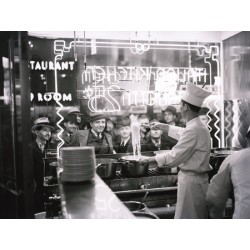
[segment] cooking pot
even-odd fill
[[[143,203],[136,201],[126,201],[122,203],[132,212],[145,211],[146,205]]]
[[[118,162],[114,159],[104,158],[98,158],[96,159],[97,163],[96,172],[102,179],[111,179],[115,177],[116,173],[116,166]]]
[[[136,157],[132,156],[125,156],[121,157],[121,160],[125,162],[125,163],[121,165],[121,174],[125,176],[126,177],[142,177],[147,175],[148,174],[149,164],[147,163],[141,163],[140,164],[139,159],[136,155]]]
[[[164,174],[168,174],[172,172],[171,169],[172,168],[166,167],[162,168],[156,167],[157,171],[160,173]],[[172,150],[157,150],[159,151],[154,151],[154,153],[155,155],[167,153],[171,151]]]

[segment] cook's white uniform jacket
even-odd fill
[[[250,219],[250,149],[244,149],[229,156],[223,161],[218,172],[211,180],[208,190],[207,195],[207,199],[209,206],[210,218],[222,218],[225,206],[232,188],[233,187],[235,201],[233,219]]]
[[[178,176],[178,184],[177,201],[175,214],[175,218],[207,218],[206,194],[208,186],[208,176],[206,173],[212,169],[209,164],[211,145],[211,140],[209,131],[207,127],[201,123],[199,117],[197,117],[186,123],[186,128],[182,128],[170,125],[168,134],[172,137],[178,139],[178,143],[174,146],[170,152],[156,155],[155,158],[159,167],[174,167],[178,166],[180,169]]]

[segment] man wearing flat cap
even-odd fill
[[[193,84],[188,83],[186,92],[184,94],[181,98],[180,108],[182,117],[186,122],[186,128],[182,128],[161,123],[154,124],[154,126],[167,131],[169,135],[179,140],[178,143],[173,147],[171,151],[151,157],[141,157],[140,162],[156,162],[160,168],[168,168],[179,167],[177,201],[175,214],[175,218],[189,218],[193,219],[200,218],[202,219],[207,218],[208,214],[206,203],[206,194],[208,187],[208,176],[207,172],[212,169],[209,164],[211,145],[210,135],[207,127],[200,121],[198,113],[205,98],[209,96],[211,93]]]
[[[45,210],[44,205],[44,188],[43,184],[44,178],[44,164],[43,159],[45,156],[45,150],[50,149],[49,147],[49,143],[48,142],[51,136],[51,131],[55,130],[54,129],[50,124],[50,123],[47,117],[42,117],[35,120],[35,121],[31,131],[32,131],[32,133],[36,135],[36,139],[34,140],[32,144],[33,164],[33,170],[35,186],[34,199],[34,207],[35,213],[41,212]]]
[[[149,137],[147,141],[143,144],[142,142],[141,146],[141,150],[142,152],[149,151],[169,150],[173,147],[172,143],[164,137],[163,136],[163,131],[156,127],[153,127],[151,124],[159,123],[159,121],[155,119],[151,120],[149,125],[150,127]],[[177,139],[176,142],[177,144]]]
[[[61,137],[64,141],[64,145],[62,146],[69,146],[69,144],[71,139],[71,135],[77,130],[78,130],[81,123],[81,118],[82,114],[80,112],[77,108],[73,107],[74,108],[71,108],[67,114],[64,119],[63,126],[64,124],[65,129],[62,134]]]
[[[113,149],[112,136],[108,133],[104,132],[104,130],[106,126],[106,116],[102,114],[98,113],[91,113],[90,116],[89,120],[90,126],[92,128],[85,130],[79,130],[74,132],[71,138],[70,146],[74,147],[75,146],[93,146],[95,149],[95,154],[113,154]]]
[[[128,153],[128,152],[132,153],[133,151],[131,135],[131,121],[129,117],[125,117],[125,118],[117,122],[117,127],[119,130],[119,136],[115,144],[115,146],[114,148],[116,153]]]

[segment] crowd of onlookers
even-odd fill
[[[64,146],[78,146],[79,140],[75,137],[79,137],[79,131],[85,130],[84,137],[88,136],[87,141],[82,143],[95,146],[97,155],[101,152],[100,147],[108,147],[112,148],[112,153],[125,153],[132,152],[131,135],[131,115],[113,120],[103,114],[98,113],[90,114],[90,116],[87,124],[82,125],[82,115],[77,108],[71,108],[64,118],[64,121],[60,124],[64,129],[63,133],[59,136],[64,140]],[[151,119],[147,114],[135,115],[132,116],[136,117],[140,125],[141,151],[152,151],[170,149],[175,145],[177,141],[161,131],[156,129],[151,129],[151,124],[157,122],[164,122],[170,125],[185,126],[179,120],[177,123],[177,112],[175,106],[169,106],[162,112],[163,120]],[[37,118],[35,122],[35,126],[32,131],[34,135],[34,142],[42,152],[47,149],[56,149],[58,144],[60,141],[58,134],[61,131],[57,125],[52,126],[47,117]],[[103,142],[103,138],[105,141],[107,136],[109,141]],[[111,135],[112,143],[109,142],[110,137]],[[88,130],[91,134],[87,133]]]
[[[78,131],[87,130],[81,137],[88,136],[87,140],[81,141],[81,146],[91,145],[95,147],[96,154],[105,153],[128,153],[133,152],[131,138],[131,115],[113,120],[103,114],[95,113],[90,115],[89,119],[87,124],[82,125],[82,115],[77,108],[71,108],[64,118],[64,120],[61,124],[64,130],[60,137],[63,139],[64,143],[63,147],[68,146],[80,146],[78,138],[80,132]],[[133,115],[140,124],[141,151],[170,150],[177,142],[176,140],[168,136],[168,134],[158,129],[152,129],[151,123],[160,122],[181,127],[185,127],[184,123],[181,120],[181,118],[174,106],[169,105],[162,113],[162,119],[159,120],[150,118],[147,114]],[[47,117],[36,119],[35,124],[36,131],[33,128],[34,140],[33,146],[38,147],[42,152],[47,149],[56,149],[60,141],[58,134],[60,130],[56,124],[52,127]],[[205,124],[208,124],[207,110],[202,108],[200,116],[201,121]],[[109,149],[103,150],[100,149],[105,147],[109,147]],[[109,135],[111,135],[111,142],[109,142]],[[91,131],[90,135],[87,131]]]

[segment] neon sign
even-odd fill
[[[64,94],[52,92],[48,92],[43,94],[41,93],[37,93],[35,96],[32,92],[30,95],[30,100],[32,101],[37,100],[39,102],[45,101],[48,102],[53,100],[56,101],[72,101],[72,96],[71,94],[67,94],[63,93]]]
[[[130,48],[131,53],[136,54],[141,54],[149,50],[151,45],[150,36],[150,31],[149,34],[149,39],[147,43],[138,42],[137,36],[137,32],[135,32],[136,39],[135,42],[131,42],[133,41],[130,39],[130,43],[132,46],[132,48]],[[134,49],[133,47],[134,45]]]
[[[232,146],[235,147],[240,147],[240,143],[238,138],[239,124],[238,126],[239,120],[239,108],[238,101],[239,100],[235,99],[231,101],[233,101],[232,109],[233,113],[233,119],[232,117],[233,122],[233,126],[232,131],[233,131]]]
[[[42,62],[36,61],[31,61],[29,62],[30,64],[31,70],[69,70],[67,69],[72,70],[74,69],[74,63],[76,62],[72,61],[60,62],[55,62],[55,63],[51,61],[40,61]]]
[[[206,82],[206,68],[196,68],[150,67],[132,67],[110,66],[89,66],[81,73],[83,90],[77,90],[77,99],[88,99],[88,107],[93,112],[100,112],[121,111],[121,106],[129,106],[132,104],[140,106],[148,105],[151,106],[155,105],[162,106],[173,104],[178,104],[180,101],[180,94],[187,88],[183,83],[192,79],[194,83],[201,82]],[[206,88],[211,91],[217,93],[218,86],[213,85],[210,83]],[[109,107],[101,108],[98,107],[98,101],[106,102]],[[149,90],[150,81],[155,81],[155,90]],[[177,82],[179,86],[177,91]]]
[[[173,80],[179,82],[184,83],[188,81],[193,81],[194,83],[201,82],[207,82],[207,73],[205,68],[196,68],[174,67],[132,67],[110,66],[88,66],[82,73],[82,84],[89,84],[93,83],[95,84],[99,83],[103,84],[106,82],[110,83],[111,82],[134,81],[138,82],[143,80],[150,81],[150,80],[157,81],[163,78],[164,81],[169,81]],[[211,80],[208,84],[212,84]]]

